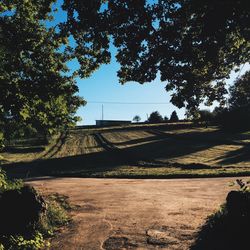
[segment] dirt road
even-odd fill
[[[123,249],[174,249],[183,250],[188,249],[194,238],[195,234],[204,222],[206,217],[218,209],[225,199],[228,192],[232,187],[228,184],[237,178],[195,179],[161,180],[95,179],[65,178],[49,179],[30,181],[29,183],[38,188],[41,192],[48,193],[55,193],[55,192],[69,196],[70,202],[78,207],[72,211],[73,222],[70,227],[62,231],[52,242],[52,249],[69,250],[85,250],[112,249],[116,250]]]

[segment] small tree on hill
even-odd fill
[[[133,121],[137,122],[138,123],[141,119],[142,118],[138,115],[136,115],[135,117],[134,115]]]
[[[169,118],[166,116],[164,116],[164,121],[169,121]]]
[[[173,111],[170,118],[170,121],[175,122],[179,121],[178,115],[177,115],[176,111]]]
[[[163,121],[163,118],[158,111],[154,111],[156,112],[152,112],[149,117],[148,120],[148,122],[153,123],[159,123]]]

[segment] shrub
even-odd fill
[[[26,234],[27,235],[32,234],[34,229],[34,225],[39,221],[40,214],[46,211],[46,206],[45,202],[41,196],[35,191],[35,189],[29,186],[23,186],[22,188],[4,191],[0,196],[0,222],[1,220],[0,229],[0,235],[22,235]]]
[[[13,190],[19,189],[23,187],[23,182],[20,180],[15,180],[11,181],[7,179],[5,172],[0,168],[0,194],[4,192],[4,191]]]
[[[249,190],[248,185],[240,180],[236,180],[240,187],[239,191],[231,191],[227,196],[226,202],[219,211],[209,217],[206,222],[202,227],[198,235],[197,239],[195,243],[191,248],[191,250],[212,250],[225,250],[246,249],[246,246],[249,245],[249,233],[250,211],[250,194]]]
[[[38,232],[34,232],[36,233],[29,239],[26,239],[22,236],[21,235],[17,236],[11,236],[9,242],[10,245],[8,249],[11,250],[36,250],[45,248],[50,246],[49,242],[46,242],[44,239],[42,234]]]
[[[29,186],[25,186],[21,181],[9,181],[6,177],[5,173],[0,168],[0,246],[0,250],[8,249],[9,250],[33,250],[42,249],[49,246],[49,243],[43,238],[53,235],[53,232],[59,227],[65,225],[70,221],[66,210],[71,208],[67,201],[67,197],[56,194],[47,197],[46,201],[37,193],[35,189]]]
[[[54,232],[55,229],[61,226],[66,225],[69,221],[69,217],[67,213],[67,210],[71,208],[68,202],[67,201],[67,197],[56,194],[57,195],[52,195],[47,197],[47,208],[46,213],[41,216],[38,224],[37,225],[37,229],[45,235],[48,236],[52,236]]]

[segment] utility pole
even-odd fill
[[[104,118],[104,108],[102,103],[102,121]]]

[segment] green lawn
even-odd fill
[[[95,130],[78,129],[70,131],[68,135],[55,138],[45,150],[40,152],[29,152],[29,150],[8,152],[2,153],[5,160],[2,166],[11,176],[24,178],[27,177],[51,175],[56,176],[103,177],[152,178],[204,177],[231,176],[245,176],[250,175],[250,132],[240,133],[226,133],[221,131],[215,127],[206,128],[202,127],[191,128],[189,124],[187,127],[173,127],[153,125],[139,126],[141,127],[111,128],[107,128]]]

